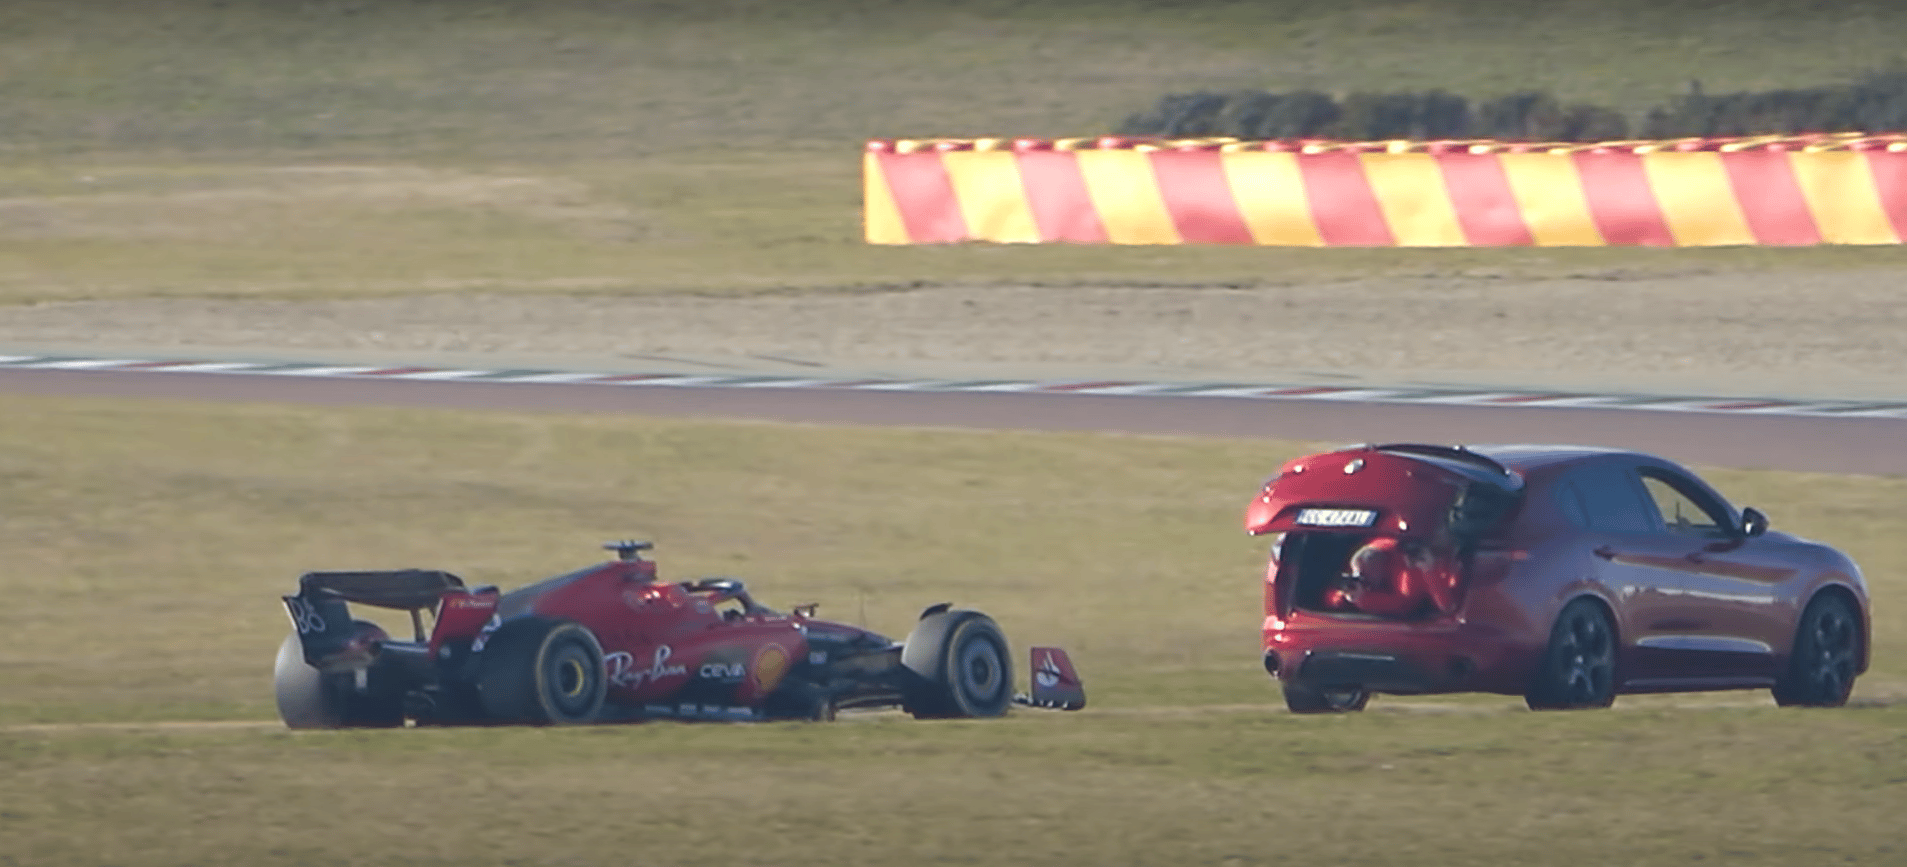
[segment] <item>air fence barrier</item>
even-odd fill
[[[1898,244],[1907,238],[1907,135],[1838,134],[1575,144],[1490,141],[1392,142],[1177,140],[1113,137],[1061,139],[889,139],[868,141],[864,159],[866,241],[876,244],[956,243],[1211,244],[1287,246],[1661,246]]]

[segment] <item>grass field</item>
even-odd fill
[[[0,476],[8,490],[0,576],[0,864],[816,864],[932,863],[1251,864],[1314,856],[1351,864],[1550,860],[1571,863],[1888,863],[1898,859],[1907,627],[1900,612],[1907,552],[1894,532],[1907,480],[1715,471],[1723,491],[1771,511],[1779,527],[1845,546],[1866,568],[1876,596],[1876,666],[1845,711],[1776,711],[1762,692],[1622,700],[1613,713],[1529,714],[1510,698],[1378,699],[1366,715],[1326,719],[1287,716],[1256,664],[1258,542],[1238,532],[1241,505],[1265,472],[1307,444],[1076,434],[978,433],[431,411],[352,410],[0,397]],[[630,535],[656,538],[665,575],[739,574],[773,605],[819,600],[823,613],[899,634],[923,604],[950,599],[994,613],[1016,642],[1056,641],[1072,649],[1094,701],[1080,714],[1021,713],[1002,721],[932,724],[883,713],[829,725],[647,726],[580,731],[285,733],[270,721],[269,657],[287,627],[275,599],[307,568],[435,566],[506,586],[596,560],[595,542]]]
[[[1237,530],[1244,498],[1298,443],[667,422],[643,419],[0,398],[0,865],[1191,864],[1898,864],[1907,779],[1907,547],[1899,540],[1907,480],[1716,471],[1722,490],[1772,513],[1777,527],[1839,544],[1864,564],[1875,592],[1875,668],[1843,711],[1777,711],[1762,693],[1622,700],[1610,713],[1528,714],[1511,698],[1384,699],[1363,715],[1324,719],[1287,716],[1256,664],[1259,544]],[[0,304],[157,297],[298,298],[472,291],[566,294],[870,291],[926,284],[1264,286],[1383,275],[1604,276],[1898,267],[1898,249],[1731,250],[1349,251],[1029,247],[870,248],[859,242],[859,144],[870,136],[1096,134],[1172,90],[1442,87],[1481,97],[1531,85],[1636,112],[1700,80],[1709,92],[1823,83],[1892,59],[1907,40],[1907,9],[1884,3],[1557,1],[1551,3],[916,0],[14,0],[0,5]],[[923,605],[949,599],[994,613],[1017,643],[1054,641],[1071,648],[1093,695],[1088,711],[936,725],[876,714],[837,724],[292,734],[272,724],[268,660],[287,627],[275,598],[309,568],[436,566],[507,586],[594,560],[601,539],[652,536],[667,575],[740,574],[772,605],[821,601],[823,614],[897,633]]]
[[[1265,250],[1068,247],[873,248],[860,243],[859,147],[864,138],[947,135],[1086,135],[1107,131],[1166,92],[1243,87],[1349,90],[1436,86],[1479,97],[1533,86],[1639,113],[1701,80],[1710,92],[1831,82],[1901,54],[1907,7],[1826,1],[1801,14],[1780,3],[1664,3],[1250,2],[1098,0],[1061,4],[905,0],[540,2],[16,1],[0,11],[0,302],[181,295],[300,297],[487,289],[517,292],[736,292],[994,282],[1232,284],[1390,274],[1461,274],[1481,267],[1505,276],[1838,268],[1900,263],[1893,249],[1668,251]]]

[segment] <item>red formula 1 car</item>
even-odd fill
[[[459,577],[440,571],[313,572],[302,576],[298,593],[282,598],[295,628],[278,651],[274,683],[280,716],[292,729],[475,724],[579,724],[665,718],[707,720],[831,719],[837,709],[898,706],[918,718],[999,717],[1013,703],[1068,710],[1084,707],[1084,689],[1066,654],[1058,648],[1034,647],[1031,694],[1015,695],[1007,641],[993,620],[978,612],[938,604],[925,610],[905,641],[896,641],[857,627],[815,618],[812,604],[784,614],[757,604],[739,579],[712,578],[676,583],[658,581],[655,562],[641,558],[646,541],[606,544],[618,558],[505,593],[493,587],[467,588]],[[351,603],[408,611],[414,636],[403,641],[350,613]]]
[[[1375,692],[1414,694],[1476,691],[1523,695],[1531,709],[1606,707],[1620,694],[1769,687],[1781,705],[1842,706],[1869,659],[1868,591],[1854,562],[1829,546],[1768,530],[1768,519],[1756,509],[1737,509],[1690,471],[1658,457],[1618,450],[1528,445],[1460,447],[1398,444],[1353,447],[1291,460],[1245,510],[1248,533],[1277,535],[1264,585],[1263,660],[1294,712],[1355,711]]]

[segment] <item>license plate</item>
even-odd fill
[[[1300,510],[1296,519],[1297,524],[1306,526],[1327,527],[1370,527],[1376,522],[1377,514],[1376,510],[1362,509],[1320,508],[1306,508]]]

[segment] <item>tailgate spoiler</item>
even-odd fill
[[[454,574],[437,570],[408,569],[383,571],[312,572],[300,577],[300,595],[310,598],[334,597],[349,602],[399,610],[434,609],[444,592],[464,589],[465,582]]]
[[[1301,457],[1287,463],[1246,507],[1245,528],[1251,535],[1302,530],[1317,530],[1431,538],[1448,531],[1464,537],[1484,530],[1517,497],[1523,485],[1523,477],[1489,457],[1459,448],[1412,444],[1391,444],[1355,447]]]

